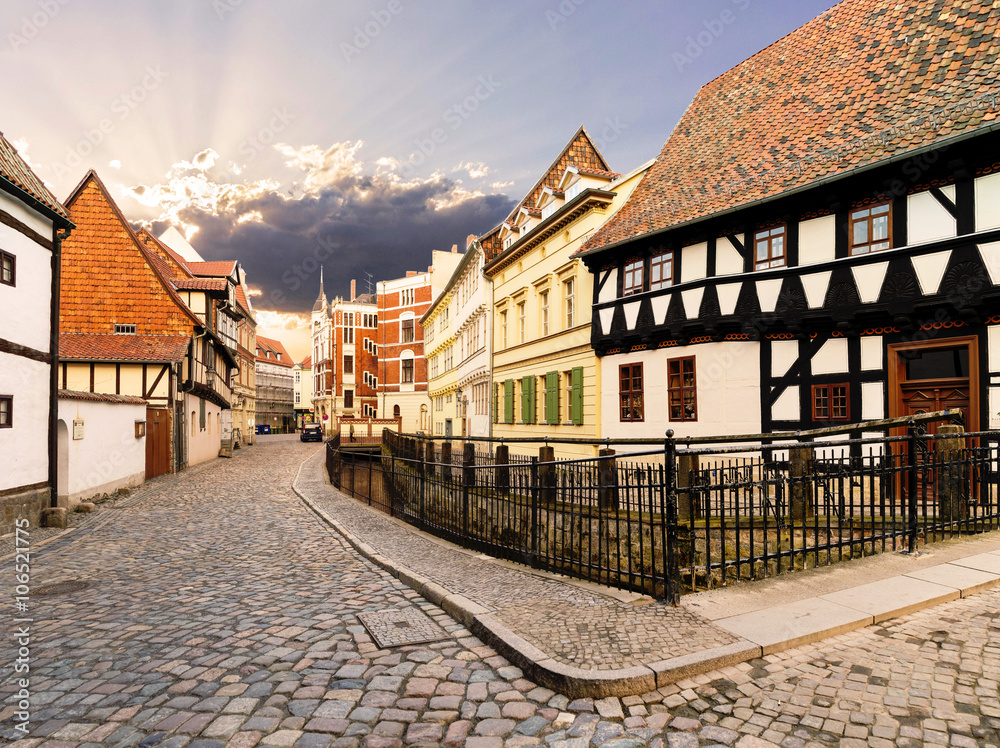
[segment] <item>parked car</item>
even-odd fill
[[[323,427],[319,424],[310,423],[304,425],[300,433],[300,441],[308,441],[312,440],[317,441],[323,441]]]

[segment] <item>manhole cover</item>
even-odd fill
[[[31,590],[31,595],[42,596],[47,596],[63,594],[74,592],[89,588],[93,582],[82,580],[71,580],[46,585]]]
[[[393,610],[359,613],[358,617],[380,648],[385,648],[437,641],[447,638],[447,633],[421,611],[413,609],[405,610]]]

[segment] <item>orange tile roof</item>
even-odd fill
[[[259,355],[256,356],[256,361],[292,368],[294,366],[294,362],[281,342],[276,340],[257,335],[256,338],[257,347],[273,354],[279,354],[283,357],[280,360]]]
[[[184,303],[172,285],[166,262],[142,243],[111,197],[95,172],[90,171],[65,202],[76,228],[62,244],[59,326],[61,333],[113,333],[115,323],[136,324],[139,335],[191,335],[194,326],[203,324]]]
[[[21,157],[11,143],[0,132],[0,178],[37,201],[61,218],[60,224],[64,226],[70,224],[67,210],[55,197]]]
[[[903,3],[896,0],[845,0],[704,86],[687,109],[652,166],[623,208],[588,240],[580,252],[585,253],[803,187],[995,123],[1000,113],[997,0],[925,0]]]
[[[191,273],[197,276],[228,276],[234,274],[236,262],[235,260],[228,260],[226,261],[188,262],[186,264]]]
[[[188,268],[185,260],[164,243],[158,240],[144,228],[137,232],[138,237],[151,252],[159,256],[170,269],[168,277],[176,277],[193,278],[194,276]]]
[[[173,279],[173,284],[177,289],[190,290],[204,290],[227,291],[228,283],[225,278],[196,278],[190,279],[184,278],[182,279]]]
[[[311,368],[312,360],[310,355],[301,361],[299,365],[303,368]]]
[[[61,333],[59,339],[59,358],[66,360],[105,361],[141,361],[172,362],[181,361],[186,355],[191,338],[186,336],[109,334]]]
[[[242,308],[246,312],[247,316],[251,316],[251,308],[243,289],[242,284],[237,284],[235,290],[235,297],[237,302]]]

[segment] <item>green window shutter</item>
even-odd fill
[[[509,424],[514,422],[514,380],[505,380],[504,385],[504,422]]]
[[[571,373],[571,419],[574,425],[579,425],[583,424],[583,367],[575,367]]]
[[[548,424],[558,424],[559,417],[558,398],[558,372],[552,371],[545,375],[546,380],[545,401],[545,419]]]
[[[492,419],[494,424],[499,423],[499,395],[500,383],[494,383]]]
[[[531,424],[535,423],[535,396],[534,377],[529,375],[521,378],[521,422],[525,424]]]

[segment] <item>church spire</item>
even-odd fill
[[[313,307],[313,313],[318,312],[325,311],[328,302],[325,294],[323,282],[323,268],[321,265],[320,272],[320,284],[319,295]]]

